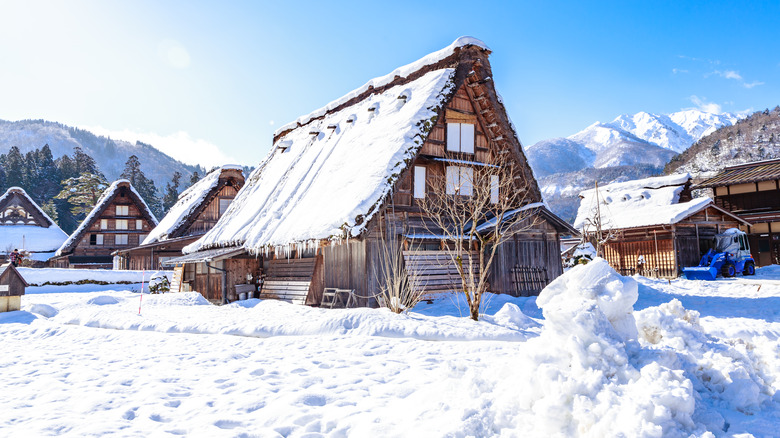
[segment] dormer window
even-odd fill
[[[447,151],[461,153],[474,154],[475,125],[466,123],[447,123]]]

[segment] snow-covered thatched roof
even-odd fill
[[[75,247],[86,232],[105,210],[110,204],[122,186],[129,189],[128,195],[134,202],[144,217],[156,226],[158,222],[156,218],[144,200],[127,179],[120,179],[115,181],[106,189],[98,200],[95,206],[81,223],[78,228],[74,231],[56,252],[55,256],[61,256],[71,251]]]
[[[150,233],[142,243],[144,245],[166,240],[189,219],[200,210],[204,203],[210,200],[218,189],[221,175],[226,171],[232,170],[240,172],[243,172],[242,167],[237,165],[224,165],[207,174],[204,178],[194,184],[180,194],[176,203],[154,229]]]
[[[275,135],[274,147],[268,156],[249,177],[247,183],[214,228],[202,238],[184,249],[185,253],[211,248],[229,246],[242,246],[251,252],[259,252],[263,248],[318,241],[322,239],[359,236],[401,173],[416,155],[443,104],[455,90],[454,78],[461,51],[473,46],[485,60],[490,52],[481,41],[463,36],[446,48],[374,80],[318,110],[282,127]]]
[[[46,260],[69,237],[32,199],[21,187],[10,187],[0,198],[0,209],[13,202],[19,202],[24,209],[36,219],[33,224],[29,222],[21,223],[6,223],[0,220],[0,251],[5,251],[10,248],[24,250],[34,253],[52,253],[47,256],[41,257],[33,255],[36,260]],[[13,197],[18,201],[12,201]]]
[[[680,195],[689,183],[690,175],[686,173],[610,184],[581,192],[581,201],[573,227],[582,230],[588,219],[596,218],[597,198],[603,227],[617,229],[672,224],[676,223],[712,204],[711,198],[698,198],[685,202],[680,202]]]

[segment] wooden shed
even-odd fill
[[[195,241],[212,228],[226,211],[245,181],[242,167],[235,165],[224,165],[214,170],[180,194],[176,203],[154,229],[135,247],[117,250],[114,254],[116,263],[115,269],[145,270],[155,270],[162,269],[161,263],[182,255],[182,249]],[[189,283],[182,283],[186,289]]]
[[[126,179],[114,181],[103,193],[92,210],[80,225],[59,248],[55,257],[49,260],[50,267],[64,268],[112,269],[114,265],[112,253],[117,250],[139,245],[158,222],[146,203]]]
[[[768,160],[727,167],[716,175],[697,184],[692,188],[699,189],[713,189],[715,205],[732,213],[748,222],[740,227],[743,231],[747,232],[752,255],[758,266],[764,266],[772,264],[780,264],[780,160]]]
[[[25,294],[25,289],[28,285],[19,272],[9,263],[4,265],[0,266],[0,312],[17,311],[21,309],[21,296]]]
[[[321,305],[325,289],[354,290],[359,305],[372,305],[378,288],[377,272],[382,242],[397,241],[404,246],[404,263],[425,279],[418,284],[426,293],[457,290],[459,286],[445,248],[453,244],[441,233],[431,233],[430,218],[421,207],[421,201],[454,180],[483,171],[495,157],[504,156],[513,168],[513,186],[527,195],[524,203],[512,207],[535,218],[514,241],[504,245],[490,275],[491,292],[533,295],[562,272],[559,250],[560,234],[577,232],[541,204],[541,195],[518,138],[493,83],[489,60],[490,50],[479,40],[462,36],[450,46],[396,70],[279,129],[274,136],[274,149],[249,178],[230,209],[204,237],[184,248],[185,278],[206,270],[205,261],[216,261],[211,250],[239,251],[241,263],[231,268],[226,258],[223,266],[234,279],[263,277],[262,298],[277,298],[312,305]],[[227,281],[226,297],[235,297],[236,286]],[[470,188],[451,196],[472,197]],[[257,264],[248,263],[246,257],[255,257]]]
[[[624,275],[638,274],[650,277],[675,278],[681,275],[684,267],[697,266],[701,258],[710,248],[714,236],[728,229],[746,225],[747,222],[715,204],[711,198],[691,198],[691,179],[689,174],[680,174],[611,184],[580,193],[581,202],[574,225],[593,241],[599,240],[595,222],[600,221],[602,241],[611,235],[602,246],[601,254],[613,268]]]

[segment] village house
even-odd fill
[[[770,160],[727,167],[716,175],[695,185],[693,189],[713,189],[715,204],[722,208],[731,212],[746,221],[740,228],[747,233],[752,255],[758,266],[764,266],[772,264],[780,264],[780,160]]]
[[[639,274],[650,277],[675,278],[682,274],[683,267],[697,266],[702,256],[711,247],[714,236],[730,228],[747,225],[746,221],[715,204],[711,198],[692,198],[690,174],[679,174],[610,184],[585,191],[580,194],[580,204],[574,226],[595,245],[597,240],[605,241],[601,246],[601,254],[611,266],[623,275]]]
[[[518,138],[495,87],[488,57],[491,51],[479,40],[463,36],[447,47],[370,82],[335,101],[277,130],[269,155],[249,177],[246,185],[214,228],[183,250],[187,255],[168,262],[184,265],[183,280],[210,300],[228,302],[263,277],[261,298],[278,298],[309,305],[320,305],[325,287],[353,291],[359,305],[376,305],[378,259],[383,241],[401,239],[407,269],[414,271],[425,292],[458,289],[451,262],[443,249],[452,243],[432,231],[420,201],[430,195],[446,177],[448,195],[452,185],[462,188],[456,196],[471,196],[472,188],[461,181],[487,168],[496,157],[506,157],[516,171],[511,183],[528,196],[511,214],[529,214],[529,228],[502,245],[489,275],[491,292],[533,295],[562,272],[559,250],[561,233],[577,233],[541,204],[541,195]],[[450,263],[440,269],[422,269],[441,263]],[[489,220],[478,229],[489,230]]]
[[[114,254],[117,269],[145,270],[155,270],[162,269],[161,263],[182,255],[182,248],[196,240],[213,227],[225,212],[245,181],[242,168],[234,165],[225,165],[211,172],[180,194],[176,203],[159,223],[137,247],[117,250]]]
[[[6,262],[11,251],[18,249],[34,265],[41,265],[54,255],[56,251],[69,236],[38,206],[21,187],[10,187],[0,198],[0,263]]]
[[[114,266],[112,253],[119,249],[138,246],[158,223],[148,206],[128,180],[121,179],[112,183],[103,193],[92,210],[73,233],[68,238],[57,251],[55,257],[49,260],[49,267],[66,268],[110,269]]]
[[[21,307],[21,296],[25,294],[25,289],[28,285],[19,272],[9,263],[4,265],[0,266],[0,312],[18,311]]]

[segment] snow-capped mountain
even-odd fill
[[[733,113],[716,114],[708,113],[697,110],[686,110],[664,115],[659,115],[642,112],[631,115],[621,115],[608,125],[632,133],[637,137],[656,145],[679,153],[683,151],[696,141],[713,132],[720,127],[732,125],[741,118]]]
[[[577,205],[577,196],[580,191],[592,187],[595,181],[605,184],[660,174],[666,164],[675,156],[703,137],[723,126],[731,126],[741,118],[731,113],[715,114],[694,110],[685,110],[669,114],[654,114],[642,112],[631,115],[622,115],[608,123],[597,122],[577,133],[565,138],[557,138],[541,141],[525,149],[528,159],[539,181],[545,199],[557,214],[567,220],[573,220]]]

